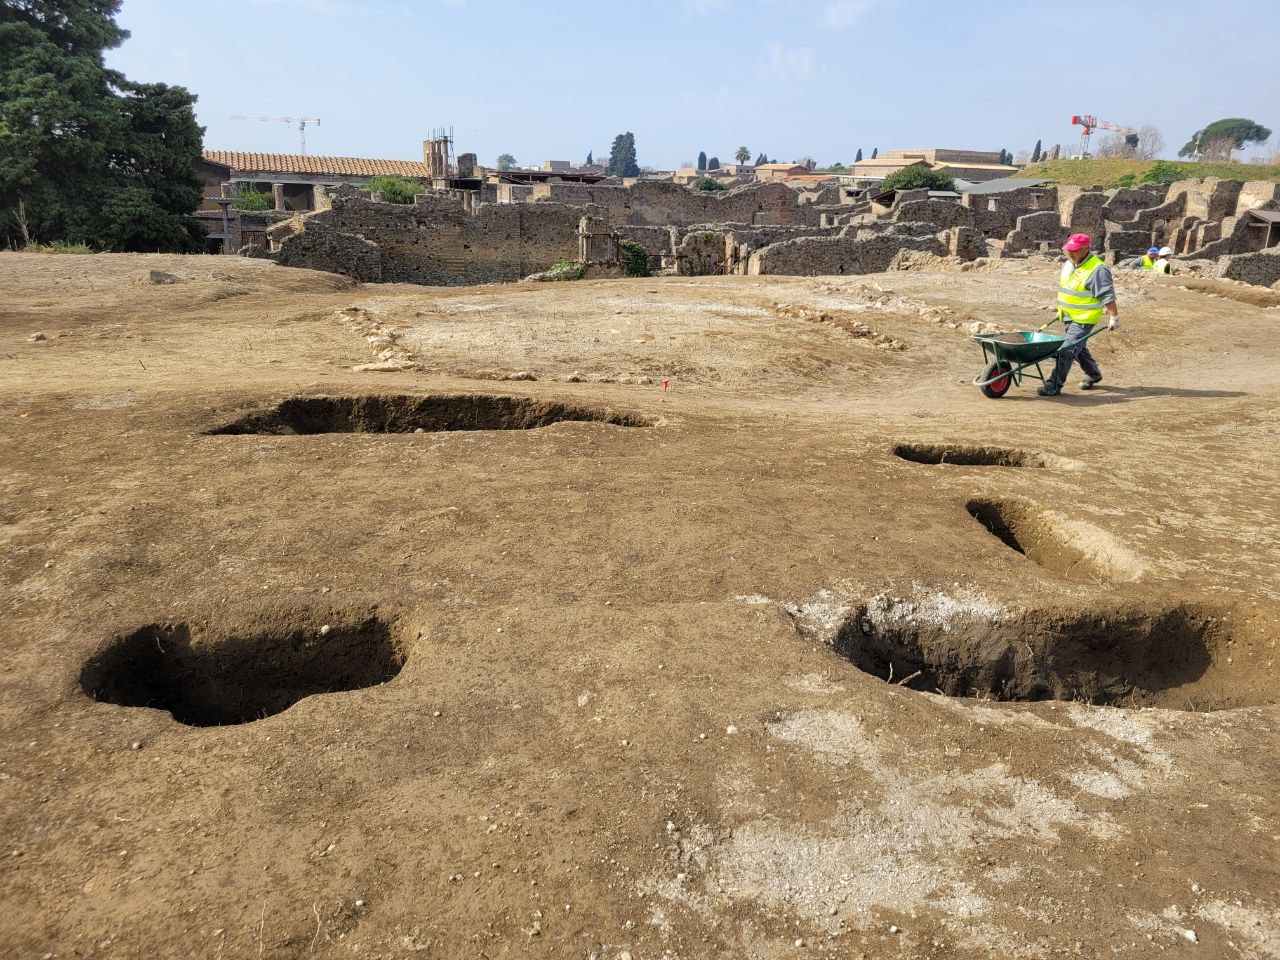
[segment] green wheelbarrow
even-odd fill
[[[1040,363],[1053,357],[1066,341],[1064,336],[1045,333],[1043,327],[1036,331],[1022,331],[1006,334],[986,334],[972,337],[981,345],[986,363],[982,372],[973,382],[990,399],[1000,399],[1014,383],[1021,385],[1024,375],[1045,382],[1045,378]],[[1088,340],[1108,327],[1100,321],[1084,339]]]

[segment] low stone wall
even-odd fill
[[[1280,282],[1280,252],[1255,252],[1225,257],[1220,262],[1219,275],[1224,278],[1242,281],[1247,283],[1269,287]]]
[[[948,255],[948,245],[939,235],[913,236],[886,233],[864,238],[857,238],[846,233],[832,237],[805,237],[788,240],[766,246],[751,255],[746,272],[750,275],[848,275],[880,272],[886,270],[897,254],[903,249],[924,251],[940,256]]]

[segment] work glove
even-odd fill
[[[1114,331],[1119,330],[1120,322],[1118,317],[1113,316],[1109,319],[1108,330]]]

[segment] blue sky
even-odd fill
[[[740,144],[785,161],[810,154],[821,163],[852,160],[854,151],[929,146],[1016,151],[1077,141],[1069,116],[1082,112],[1136,127],[1150,122],[1162,130],[1170,157],[1195,130],[1223,116],[1245,116],[1280,131],[1280,80],[1274,70],[1280,34],[1280,0],[1174,0],[1146,3],[1117,0],[957,2],[953,0],[602,0],[222,0],[214,6],[192,0],[124,0],[120,21],[134,36],[107,59],[133,79],[183,84],[199,96],[197,111],[209,148],[297,153],[298,131],[286,124],[230,120],[231,115],[312,116],[323,122],[307,131],[308,153],[420,160],[421,142],[433,127],[454,126],[457,151],[475,151],[483,164],[508,151],[522,164],[606,155],[615,133],[634,131],[641,164],[664,168],[695,159],[700,149],[727,162]]]

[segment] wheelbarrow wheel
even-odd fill
[[[1008,373],[1011,369],[1011,365],[1006,362],[992,362],[985,367],[980,377],[981,381],[992,381],[980,387],[983,394],[992,399],[998,399],[1004,396],[1012,384],[1012,376],[1006,376],[995,379],[1001,373]]]

